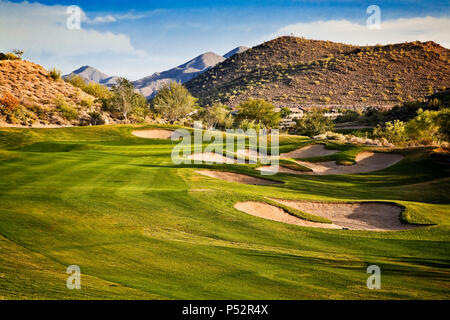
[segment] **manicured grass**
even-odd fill
[[[328,299],[450,299],[450,194],[450,172],[448,162],[434,156],[429,149],[409,150],[405,152],[406,158],[394,166],[378,172],[346,176],[298,176],[283,174],[268,178],[284,181],[283,185],[253,186],[227,182],[199,175],[194,171],[198,168],[221,169],[258,176],[254,165],[174,165],[171,160],[172,141],[141,139],[132,135],[133,126],[103,126],[59,129],[30,129],[0,128],[0,298],[93,299]],[[257,218],[234,209],[237,201],[259,200],[263,197],[336,201],[393,201],[405,207],[404,218],[413,223],[434,224],[429,227],[397,232],[374,232],[305,228]],[[79,265],[82,273],[82,291],[65,289],[66,267],[74,264]],[[368,290],[366,286],[366,267],[372,264],[380,265],[382,275],[382,290]],[[310,143],[306,138],[280,137],[280,152],[286,152]],[[348,152],[347,157],[358,151],[350,146],[341,153]]]

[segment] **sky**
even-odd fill
[[[210,51],[222,55],[238,46],[253,46],[282,35],[293,35],[307,38],[363,45],[394,43],[419,40],[424,41],[432,40],[450,49],[450,1],[384,1],[372,0],[368,1],[282,0],[198,0],[194,1],[174,0],[169,1],[141,0],[118,1],[70,0],[49,1],[45,0],[24,2],[0,0],[0,52],[8,51],[17,48],[25,50],[24,58],[50,68],[55,67],[66,73],[85,65],[90,65],[110,75],[122,76],[135,80],[179,65],[203,53]],[[80,29],[69,29],[67,22],[73,22],[73,11],[68,13],[68,7],[74,5],[80,8],[81,20]],[[379,29],[373,26],[377,12],[366,9],[373,5],[379,6]],[[372,25],[370,29],[367,25],[368,18]]]

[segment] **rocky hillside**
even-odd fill
[[[39,65],[27,61],[17,60],[0,60],[0,124],[44,126],[49,125],[78,125],[83,123],[83,121],[89,121],[90,116],[88,114],[93,111],[99,110],[99,106],[94,103],[95,98],[66,82],[61,79],[54,79],[49,72]]]
[[[292,106],[296,105],[313,106],[319,105],[328,106],[336,105],[357,106],[384,106],[395,105],[403,101],[414,100],[450,86],[450,51],[433,42],[418,42],[379,46],[368,46],[360,47],[326,41],[309,40],[295,37],[280,37],[250,49],[219,64],[188,82],[186,86],[192,94],[200,99],[200,103],[204,105],[218,101],[234,105],[249,98],[262,98],[270,101],[279,106]]]

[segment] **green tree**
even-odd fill
[[[264,100],[260,99],[256,100],[251,99],[241,103],[237,108],[238,110],[237,118],[238,122],[242,122],[244,120],[253,121],[257,124],[260,124],[267,128],[271,128],[278,127],[281,119],[280,114],[281,113],[275,112],[275,106],[268,102]]]
[[[171,123],[172,123],[183,118],[192,111],[197,101],[197,99],[193,97],[185,87],[179,83],[175,82],[170,83],[166,84],[160,89],[158,91],[153,101],[154,108],[161,116]]]
[[[405,127],[407,135],[409,139],[422,144],[429,144],[439,140],[439,135],[440,127],[438,121],[440,112],[427,110],[425,111],[419,109],[416,117],[408,122]]]
[[[446,108],[439,111],[439,115],[435,118],[437,123],[439,127],[438,134],[439,139],[448,142],[450,141],[450,108]]]
[[[112,86],[111,92],[113,96],[110,100],[111,105],[114,110],[116,110],[122,114],[126,122],[128,122],[128,115],[133,112],[136,106],[135,102],[136,102],[134,87],[133,83],[129,80],[125,78],[119,78],[116,84]]]
[[[146,98],[142,94],[136,93],[135,92],[132,102],[133,108],[130,116],[134,122],[140,122],[144,121],[146,117],[149,113],[150,112],[149,105],[149,104]]]
[[[318,110],[313,110],[315,111],[309,112],[304,114],[304,116],[296,121],[296,130],[299,134],[308,136],[312,137],[326,132],[334,130],[334,125],[331,119],[324,116],[323,113]]]
[[[215,104],[211,107],[202,109],[198,112],[197,118],[202,121],[205,126],[208,127],[218,128],[223,130],[224,129],[231,128],[233,125],[233,118],[230,109],[225,105],[219,104]]]

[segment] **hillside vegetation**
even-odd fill
[[[294,37],[281,37],[255,47],[228,59],[185,84],[189,91],[204,105],[219,102],[235,105],[250,98],[258,99],[263,98],[277,105],[310,105],[391,106],[406,101],[411,101],[449,87],[450,59],[449,50],[433,42],[416,42],[379,46],[355,46],[325,41],[310,40]]]
[[[89,118],[88,113],[100,107],[94,104],[95,97],[88,94],[68,83],[60,79],[57,70],[48,71],[41,66],[28,61],[16,60],[0,60],[0,98],[8,103],[2,103],[0,110],[0,124],[25,125],[64,125],[79,124],[80,120],[84,118]]]

